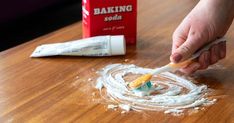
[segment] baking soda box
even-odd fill
[[[84,38],[101,35],[124,35],[126,39],[127,44],[136,44],[136,37],[137,31],[136,33],[137,19],[137,0],[83,0],[82,3],[83,24],[83,36]]]

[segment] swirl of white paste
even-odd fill
[[[140,110],[160,111],[161,110],[165,111],[165,113],[182,113],[184,109],[186,109],[200,106],[204,104],[213,104],[215,100],[210,100],[204,95],[207,91],[207,86],[205,85],[198,86],[194,84],[190,81],[175,74],[168,72],[163,73],[152,78],[151,82],[154,85],[156,85],[151,92],[151,94],[148,94],[143,92],[139,94],[133,91],[128,87],[124,77],[130,74],[142,74],[151,73],[152,69],[138,67],[134,65],[113,64],[107,66],[100,72],[100,76],[98,79],[98,84],[102,83],[106,90],[106,96],[115,102],[127,105],[131,107],[131,109]],[[157,77],[163,78],[163,80],[157,80]],[[156,94],[152,94],[152,93],[158,92]],[[99,89],[102,91],[102,88]]]

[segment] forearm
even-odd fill
[[[231,8],[232,16],[234,19],[234,0],[229,0],[230,2],[231,7],[230,5]]]
[[[229,21],[233,21],[234,15],[234,0],[201,0],[205,2],[204,4],[209,7],[208,9],[212,10],[210,11],[214,11],[218,14],[224,15],[223,16],[223,21],[227,22],[227,20]]]
[[[229,18],[233,20],[234,16],[234,0],[210,0],[214,2],[213,4],[217,7],[219,7],[221,12],[224,14],[227,14],[227,16],[231,17]]]

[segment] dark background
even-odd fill
[[[53,0],[48,2],[48,0],[14,0],[2,1],[0,0],[0,52],[20,44],[33,39],[40,36],[56,30],[65,26],[81,20],[82,17],[81,12],[81,0]]]

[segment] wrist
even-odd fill
[[[228,22],[233,21],[234,15],[234,0],[202,0],[198,3],[203,4],[201,5],[212,13],[211,17],[212,16],[219,15],[222,15],[218,17],[222,17],[223,22]]]

